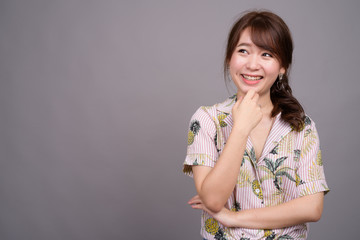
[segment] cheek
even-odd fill
[[[242,59],[239,57],[232,57],[229,63],[229,67],[231,71],[232,70],[236,71],[240,69],[244,66],[244,62],[243,59]]]
[[[278,75],[280,72],[280,66],[278,64],[270,63],[265,65],[264,64],[264,68],[266,72],[270,75]]]

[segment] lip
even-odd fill
[[[242,75],[245,75],[253,77],[259,77],[259,75],[242,74],[241,74],[241,77],[244,82],[249,85],[255,85],[260,82],[263,78],[262,78],[258,80],[249,80],[243,77],[245,76]]]

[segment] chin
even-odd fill
[[[239,93],[240,92],[244,94],[245,94],[251,89],[255,90],[255,92],[259,93],[261,91],[259,87],[257,86],[243,86],[241,87],[237,87]]]

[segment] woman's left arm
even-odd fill
[[[238,227],[256,229],[269,229],[282,228],[304,223],[309,222],[315,222],[319,220],[322,214],[324,193],[320,192],[314,194],[303,196],[278,205],[269,207],[244,210],[236,212],[231,211],[224,207],[220,212],[214,213],[208,210],[202,203],[201,199],[197,196],[193,197],[188,203],[195,209],[201,209],[206,211],[226,227]]]

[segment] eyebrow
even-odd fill
[[[237,45],[237,47],[246,46],[246,47],[250,47],[252,45],[248,43],[239,43],[241,44]]]

